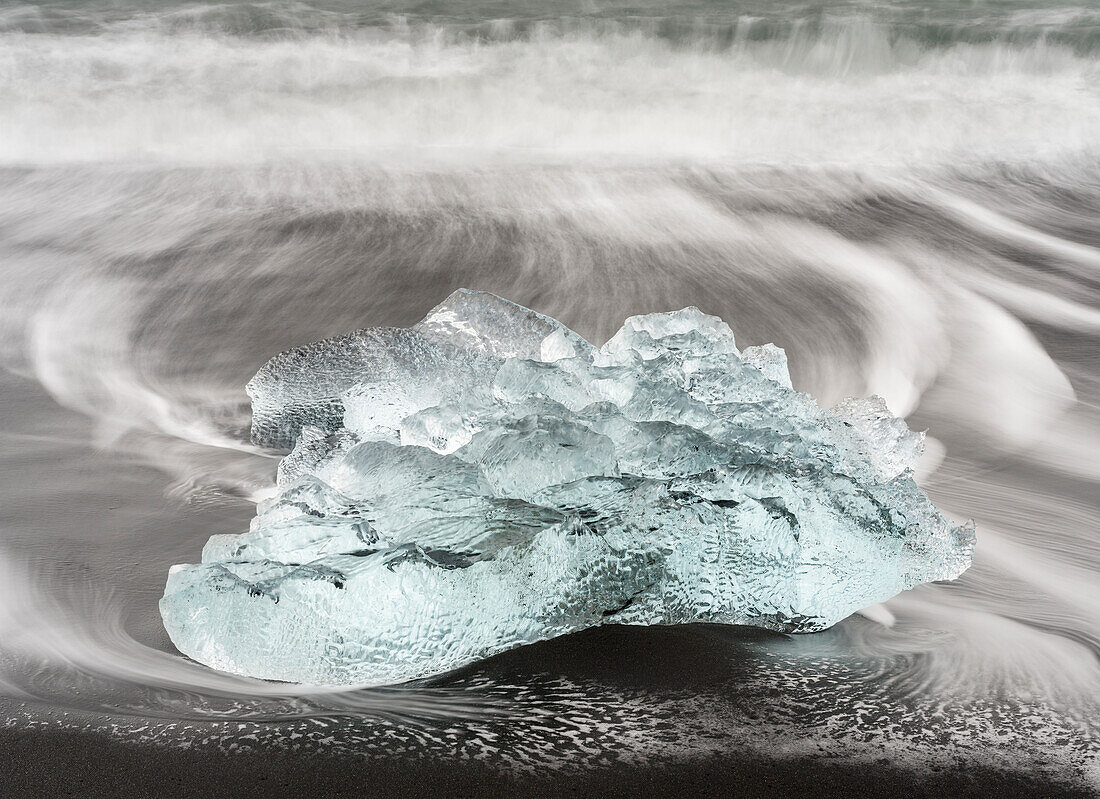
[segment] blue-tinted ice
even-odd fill
[[[280,354],[249,382],[256,443],[295,447],[279,467],[277,496],[262,503],[248,533],[211,537],[198,564],[172,567],[160,606],[166,629],[180,651],[217,669],[259,677],[320,684],[385,684],[433,675],[520,645],[605,623],[668,624],[699,621],[754,625],[789,632],[821,631],[853,612],[923,582],[955,578],[970,565],[975,533],[970,526],[952,526],[911,479],[923,442],[877,398],[848,400],[827,411],[791,388],[784,352],[771,344],[739,351],[727,324],[694,308],[630,318],[607,344],[597,349],[560,323],[490,294],[459,290],[410,329],[373,328]]]

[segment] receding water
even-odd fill
[[[0,496],[0,687],[10,725],[79,724],[136,740],[229,747],[299,739],[368,756],[476,757],[508,768],[683,760],[741,749],[868,760],[888,754],[920,766],[956,759],[1013,759],[1017,765],[1100,786],[1100,349],[1100,12],[1083,7],[990,3],[559,4],[488,3],[395,5],[53,3],[0,7]],[[599,344],[630,314],[696,305],[729,321],[742,344],[773,341],[788,350],[796,386],[827,402],[874,391],[931,436],[920,479],[941,508],[979,524],[975,566],[957,583],[921,587],[821,634],[794,638],[714,627],[596,631],[501,656],[428,684],[358,692],[300,688],[221,675],[178,656],[160,625],[157,603],[170,564],[192,561],[210,534],[242,531],[274,476],[277,455],[251,446],[244,383],[275,351],[367,325],[408,325],[458,286],[491,291],[554,316]]]

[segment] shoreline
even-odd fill
[[[1025,797],[1093,797],[1090,789],[962,762],[958,767],[919,773],[881,762],[864,765],[829,764],[813,758],[771,760],[748,755],[643,767],[612,765],[584,774],[551,771],[532,776],[513,776],[478,762],[453,763],[367,760],[353,757],[335,757],[320,752],[265,749],[233,753],[194,749],[188,750],[130,744],[91,731],[0,729],[0,794],[9,799],[28,797],[201,797],[244,796],[259,791],[266,797],[383,796],[392,797],[542,797],[565,796],[642,797],[667,795],[773,797],[861,797]]]

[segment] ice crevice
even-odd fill
[[[607,623],[647,625],[703,621],[751,625],[787,632],[814,632],[923,582],[955,578],[970,566],[974,527],[954,525],[937,510],[912,479],[923,441],[878,398],[849,399],[828,410],[792,388],[784,351],[770,344],[738,350],[728,324],[695,308],[628,318],[618,333],[598,349],[555,320],[490,294],[460,289],[411,328],[370,328],[282,353],[266,364],[247,386],[253,403],[253,441],[292,450],[279,465],[276,494],[260,503],[248,533],[212,536],[198,564],[172,567],[160,606],[166,629],[180,651],[217,669],[258,677],[316,684],[388,684],[434,675],[520,645]]]

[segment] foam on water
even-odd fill
[[[611,751],[644,761],[666,751],[722,749],[708,730],[745,744],[784,737],[868,758],[901,751],[918,760],[1011,750],[1078,766],[1095,781],[1100,647],[1095,450],[1100,437],[1097,365],[1098,67],[1094,9],[1050,9],[1008,4],[892,4],[890,9],[825,14],[797,4],[745,6],[735,21],[651,8],[626,20],[620,8],[526,10],[500,22],[476,5],[390,20],[349,9],[272,5],[137,9],[116,3],[24,5],[0,9],[0,343],[4,397],[0,689],[36,708],[64,707],[109,717],[208,718],[224,713],[262,715],[267,730],[298,714],[358,717],[355,699],[308,700],[213,673],[175,657],[155,612],[166,566],[188,558],[212,532],[243,525],[275,481],[275,455],[249,446],[246,381],[272,353],[366,325],[410,325],[459,285],[488,290],[558,318],[598,345],[628,316],[694,305],[731,321],[741,341],[774,341],[788,351],[794,384],[825,401],[876,393],[941,444],[919,476],[936,504],[981,528],[973,569],[956,585],[919,588],[819,636],[746,642],[692,627],[671,648],[703,648],[711,662],[680,661],[661,683],[637,691],[612,674],[578,677],[588,638],[497,663],[444,684],[459,705],[519,707],[531,724],[474,726],[407,743],[452,751],[457,735],[479,751],[533,764],[594,763]],[[738,691],[777,690],[766,732],[738,710]],[[346,741],[385,753],[389,734],[359,730]],[[643,639],[623,648],[659,672]],[[692,688],[694,703],[666,693],[663,684]],[[864,708],[888,708],[887,721],[870,719]]]
[[[900,165],[992,159],[1017,163],[1095,150],[1100,130],[1100,91],[1095,58],[1045,35],[1021,38],[1015,28],[990,27],[987,41],[950,40],[929,46],[908,28],[870,17],[839,15],[775,31],[766,24],[735,20],[729,37],[663,35],[659,25],[537,21],[513,35],[492,36],[458,23],[428,21],[349,27],[346,21],[265,35],[233,33],[235,26],[176,26],[157,16],[97,24],[91,32],[0,32],[0,164],[30,164],[125,160],[236,163],[292,159],[360,161],[386,165],[529,160],[597,163],[695,159],[741,164]]]

